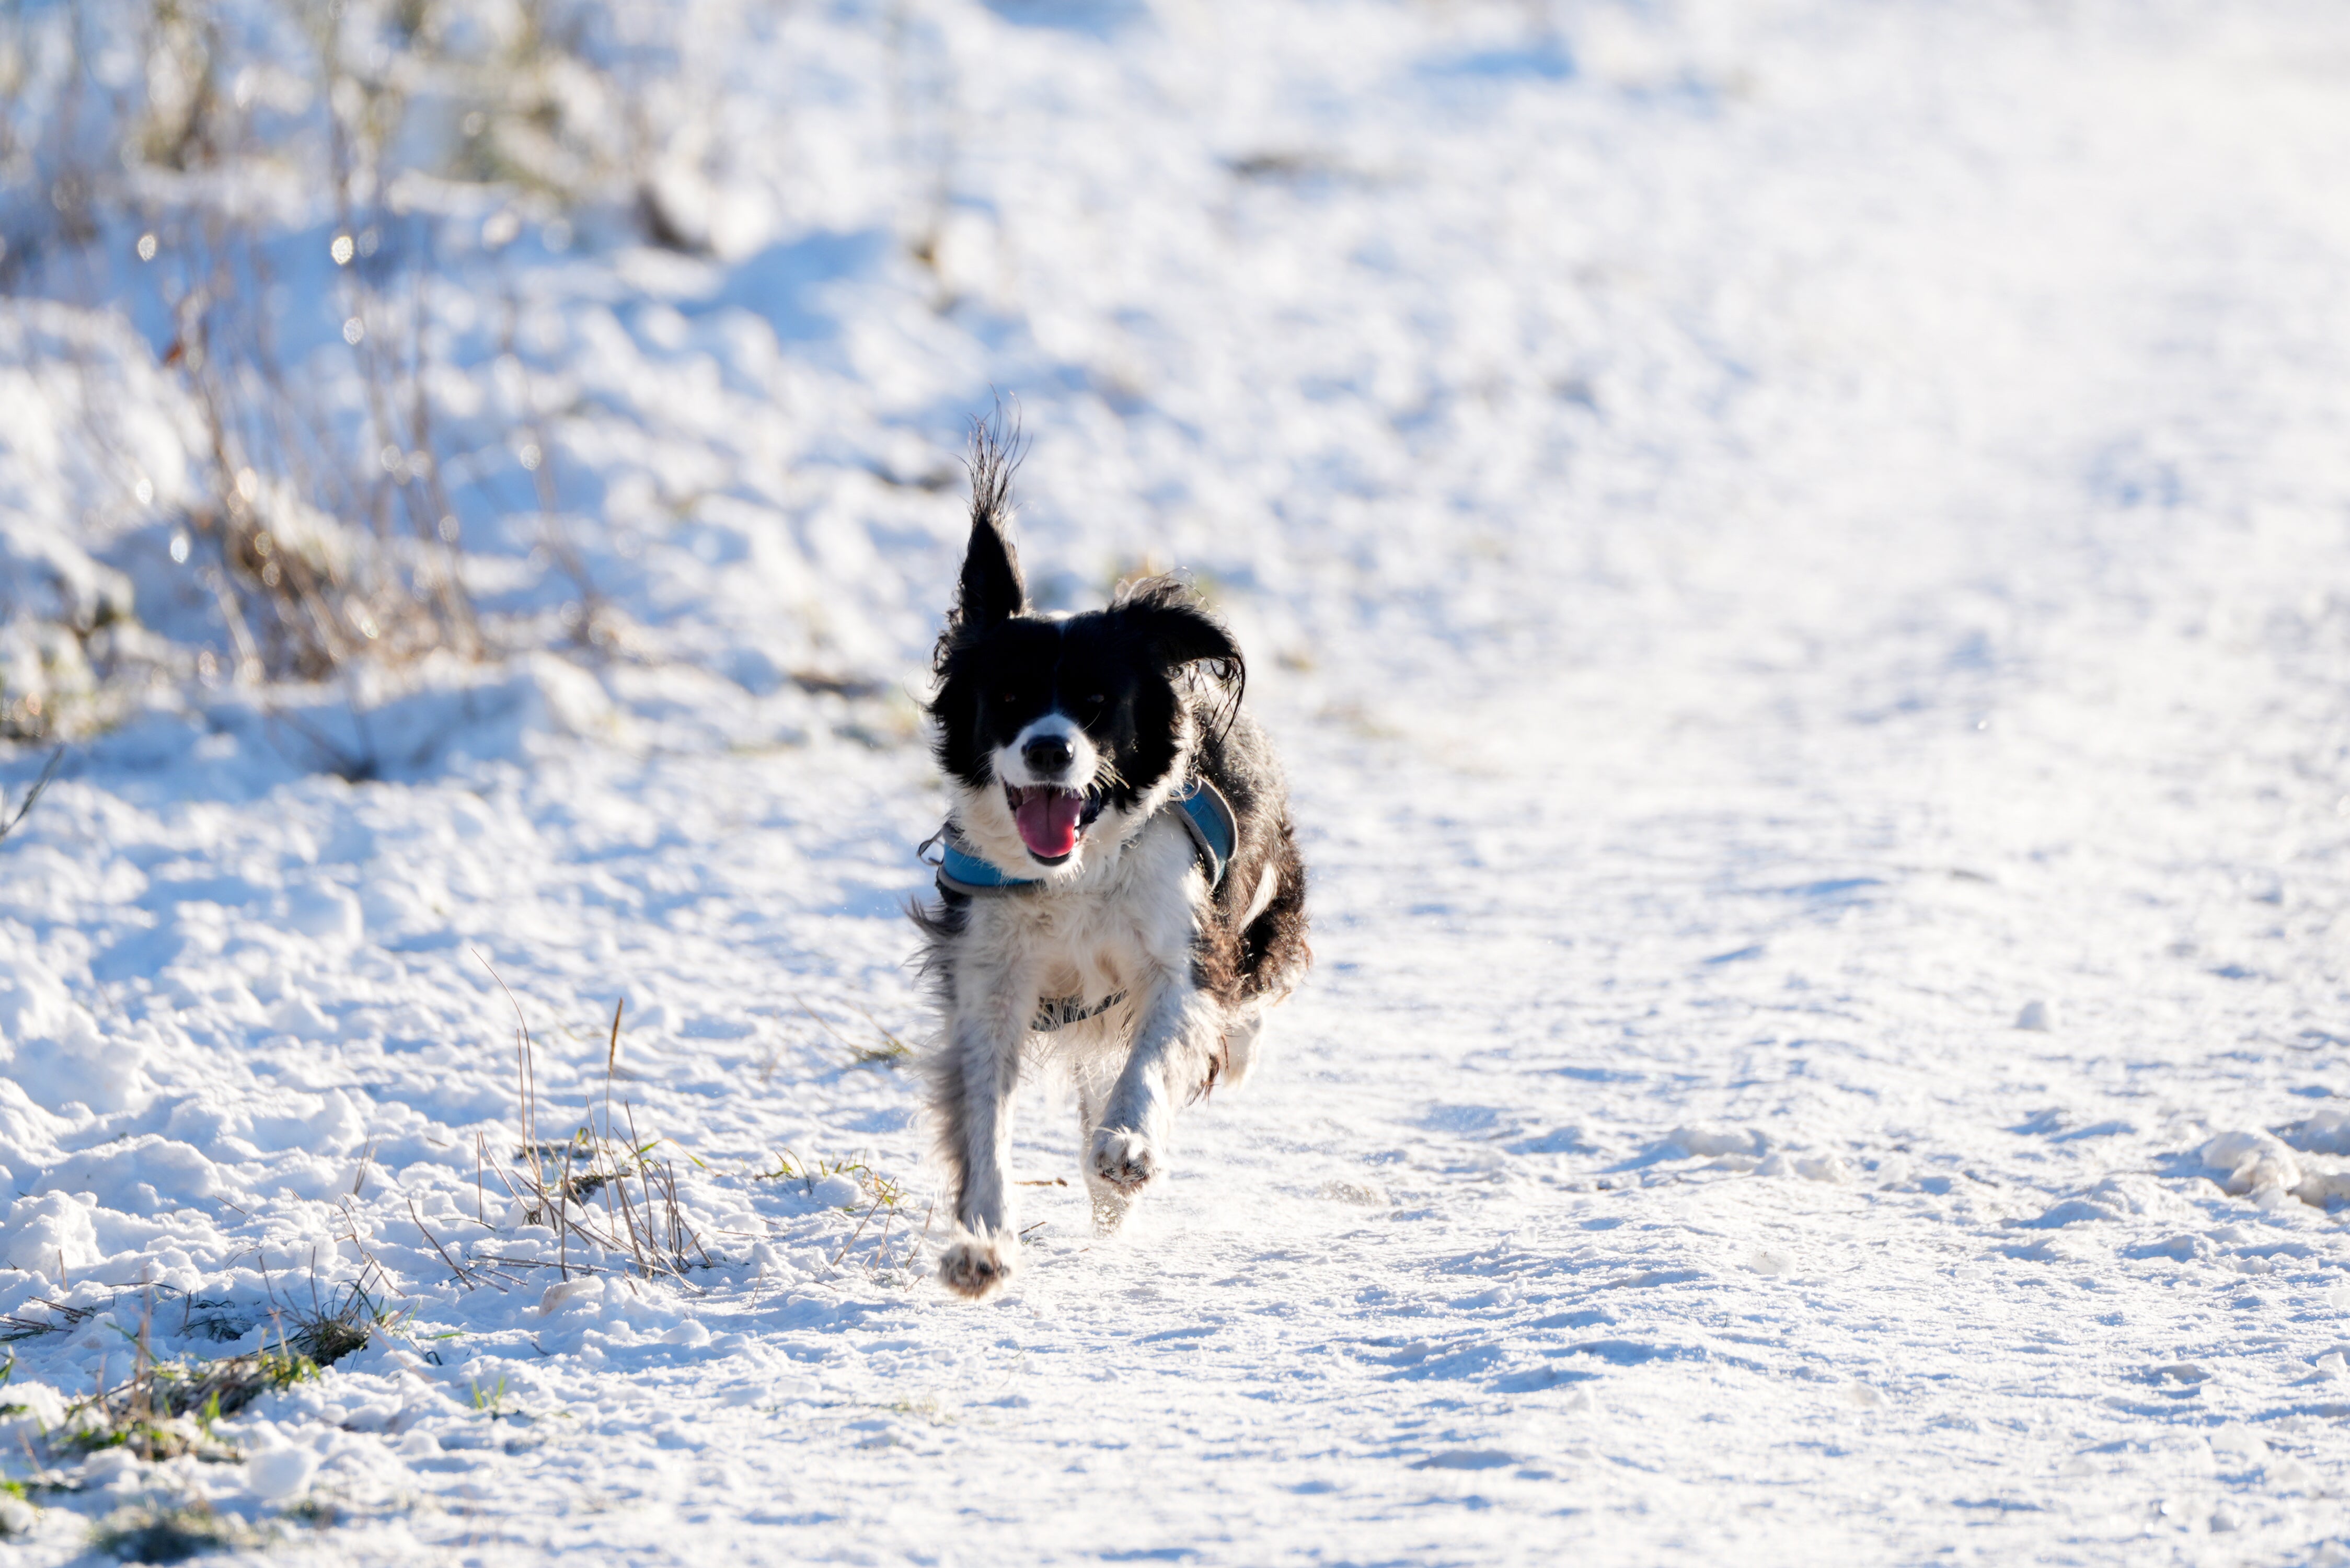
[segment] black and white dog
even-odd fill
[[[1107,609],[1063,616],[1033,611],[1007,534],[1011,460],[983,428],[973,442],[972,529],[956,601],[937,644],[931,719],[951,798],[936,903],[912,911],[926,938],[925,964],[942,1012],[942,1033],[926,1063],[941,1155],[953,1195],[956,1228],[941,1258],[941,1278],[961,1294],[983,1297],[1014,1272],[1018,1242],[1008,1171],[1012,1103],[1026,1059],[1063,1068],[1073,1081],[1081,1118],[1082,1167],[1098,1227],[1114,1230],[1132,1200],[1165,1172],[1174,1108],[1250,1071],[1264,1012],[1297,984],[1308,963],[1304,867],[1295,842],[1281,773],[1263,735],[1241,705],[1245,664],[1231,634],[1181,584],[1161,576],[1128,586]]]

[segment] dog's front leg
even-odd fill
[[[969,1297],[983,1297],[1009,1279],[1016,1265],[1017,1241],[1008,1174],[1014,1096],[1017,1088],[1026,1023],[1035,1012],[1034,986],[1023,988],[1012,975],[996,973],[967,985],[958,982],[946,1047],[932,1070],[932,1101],[940,1133],[940,1147],[954,1191],[956,1234],[941,1255],[940,1279],[951,1289]]]
[[[1154,980],[1141,1009],[1129,1054],[1107,1100],[1090,1140],[1086,1174],[1094,1196],[1097,1221],[1109,1229],[1123,1216],[1124,1207],[1165,1171],[1173,1110],[1204,1081],[1218,1027],[1215,1004],[1194,986],[1188,971],[1161,971]]]

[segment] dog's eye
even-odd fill
[[[1105,695],[1101,693],[1095,693],[1087,696],[1086,701],[1089,706],[1097,707],[1101,706],[1106,701]]]
[[[1006,690],[1001,693],[1000,701],[1008,705],[1017,701],[1017,692]]]

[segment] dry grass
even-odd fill
[[[851,1038],[820,1015],[802,998],[795,994],[794,1002],[823,1032],[847,1050],[849,1067],[879,1066],[886,1068],[896,1067],[911,1055],[911,1048],[901,1037],[883,1025],[874,1014],[860,1005],[856,1007],[876,1032],[876,1041],[869,1043]]]
[[[265,1546],[267,1538],[241,1521],[216,1513],[206,1501],[198,1498],[181,1501],[148,1501],[116,1510],[92,1526],[90,1539],[93,1548],[124,1562],[142,1563],[175,1563],[204,1552]]]
[[[65,752],[61,746],[54,749],[43,769],[12,815],[6,814],[5,794],[0,794],[0,840],[4,840],[26,819],[55,777],[62,763]]]
[[[469,659],[484,651],[484,640],[463,579],[454,513],[441,483],[441,455],[424,388],[432,366],[422,281],[402,279],[390,265],[348,278],[343,307],[367,414],[357,429],[335,427],[319,417],[320,389],[289,375],[277,360],[262,300],[273,284],[259,236],[218,221],[180,243],[179,285],[162,284],[180,335],[172,348],[203,425],[205,497],[189,511],[190,564],[214,598],[232,648],[233,678],[321,680],[363,658],[400,663],[442,649]]]
[[[842,1213],[858,1217],[856,1227],[827,1261],[827,1266],[837,1269],[863,1239],[877,1217],[882,1220],[861,1265],[872,1277],[905,1276],[934,1221],[935,1206],[926,1208],[924,1224],[903,1256],[893,1262],[889,1245],[890,1233],[901,1218],[910,1226],[907,1190],[901,1182],[879,1173],[863,1161],[805,1158],[787,1149],[775,1158],[773,1168],[751,1172],[752,1179],[798,1183],[811,1195],[817,1182],[834,1177],[847,1177],[860,1189],[860,1201],[840,1206]]]
[[[485,1143],[477,1149],[477,1218],[487,1226],[486,1184],[494,1176],[526,1223],[546,1226],[556,1233],[558,1253],[554,1262],[480,1250],[461,1259],[434,1235],[411,1203],[411,1215],[426,1240],[466,1290],[486,1285],[503,1290],[523,1283],[521,1272],[553,1267],[565,1281],[576,1274],[619,1273],[649,1280],[669,1279],[693,1288],[688,1271],[713,1263],[684,1209],[674,1161],[654,1156],[663,1139],[645,1139],[636,1126],[633,1106],[622,1103],[616,1116],[613,1093],[624,1002],[616,1005],[609,1031],[600,1121],[591,1100],[585,1118],[559,1141],[541,1137],[535,1044],[518,1001],[498,979],[515,1012],[519,1127],[509,1177],[506,1162],[492,1160]],[[616,1269],[608,1259],[626,1260]]]
[[[618,54],[588,0],[523,0],[509,27],[481,27],[463,0],[286,1],[270,26],[211,0],[106,0],[58,26],[55,7],[0,6],[0,92],[27,108],[0,122],[0,284],[114,273],[128,245],[137,282],[172,325],[163,363],[187,391],[197,426],[196,496],[160,503],[105,368],[84,365],[68,419],[121,489],[83,498],[95,517],[168,519],[172,558],[216,606],[223,643],[164,671],[216,681],[323,680],[363,663],[399,663],[437,651],[472,659],[491,650],[464,583],[458,502],[494,515],[511,507],[489,472],[444,460],[497,445],[553,455],[556,442],[529,412],[512,429],[447,441],[431,389],[448,359],[430,285],[452,248],[502,248],[530,223],[554,244],[581,206],[637,215],[656,243],[698,250],[708,243],[663,192],[657,171],[688,169],[693,130],[655,130],[643,91],[657,58]],[[286,244],[312,225],[311,197],[330,206],[331,296],[350,358],[296,351],[282,326],[289,287],[313,296],[307,278],[285,275]],[[66,722],[53,692],[0,700],[0,732],[37,741]],[[578,639],[608,641],[593,585],[549,516],[547,547],[579,585]],[[552,511],[552,468],[532,462],[542,511]],[[328,755],[337,772],[362,774],[373,758]],[[86,641],[102,627],[66,628]]]
[[[50,1333],[66,1332],[95,1314],[99,1309],[78,1307],[43,1297],[34,1297],[20,1313],[0,1317],[0,1343],[15,1342]],[[50,1316],[36,1317],[26,1314],[31,1305],[44,1308]]]
[[[632,1105],[616,1099],[619,1040],[626,1002],[617,1003],[606,1033],[606,1066],[601,1085],[565,1136],[547,1137],[541,1124],[546,1103],[538,1085],[537,1044],[518,1000],[482,959],[512,1007],[518,1114],[512,1146],[494,1151],[485,1137],[477,1144],[475,1222],[493,1232],[491,1188],[502,1193],[499,1209],[555,1233],[555,1256],[520,1256],[484,1237],[468,1249],[436,1232],[411,1203],[411,1215],[423,1239],[463,1288],[524,1288],[533,1272],[553,1271],[559,1280],[598,1273],[647,1281],[666,1280],[700,1293],[693,1273],[716,1266],[684,1201],[677,1163],[660,1152],[667,1139],[644,1136]],[[748,1180],[795,1182],[811,1193],[821,1179],[843,1176],[858,1185],[857,1199],[839,1207],[857,1222],[827,1260],[837,1269],[861,1252],[858,1265],[878,1278],[907,1273],[931,1226],[930,1218],[899,1256],[895,1244],[913,1230],[905,1186],[860,1160],[806,1158],[786,1150],[767,1168],[740,1170]],[[868,1012],[876,1039],[868,1044],[836,1031],[803,1002],[812,1020],[851,1050],[850,1065],[894,1065],[910,1048]]]
[[[190,1455],[204,1460],[233,1461],[243,1455],[214,1433],[214,1423],[242,1410],[265,1393],[306,1381],[369,1343],[376,1333],[395,1326],[397,1321],[383,1302],[355,1282],[318,1298],[307,1310],[275,1303],[269,1314],[276,1343],[245,1354],[205,1361],[156,1358],[150,1350],[152,1299],[134,1342],[131,1376],[68,1407],[63,1423],[46,1439],[53,1451],[79,1455],[121,1447],[150,1461]],[[73,1322],[93,1315],[82,1310]]]

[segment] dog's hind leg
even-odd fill
[[[1245,1005],[1233,1009],[1225,1021],[1222,1035],[1222,1064],[1218,1082],[1221,1086],[1238,1087],[1247,1080],[1255,1065],[1260,1052],[1266,1009],[1260,1005]]]
[[[940,1278],[948,1287],[968,1297],[983,1297],[1009,1279],[1016,1266],[1017,1240],[1008,1173],[1014,1096],[1018,1085],[1026,1021],[1035,1009],[1033,995],[1023,1004],[1014,1000],[1012,987],[998,984],[966,1005],[960,995],[943,1047],[928,1065],[939,1151],[954,1195],[957,1232],[940,1256]]]

